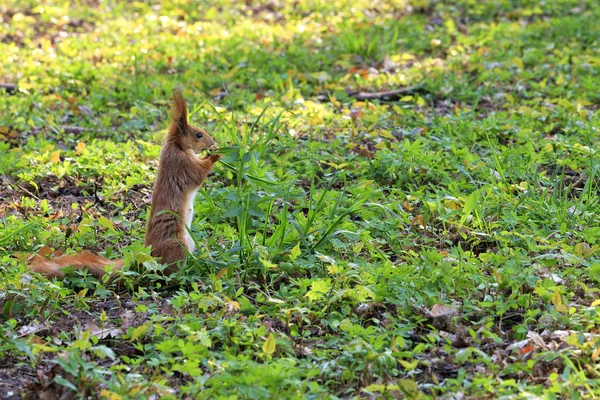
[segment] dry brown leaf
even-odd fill
[[[132,310],[127,309],[123,312],[122,316],[122,320],[121,327],[124,331],[126,331],[132,326],[137,326],[140,324],[136,324],[136,313]]]
[[[435,318],[440,317],[457,315],[458,311],[455,309],[449,306],[441,304],[435,304],[432,308],[430,312],[431,317]]]
[[[535,332],[531,331],[527,332],[527,337],[532,340],[534,344],[540,348],[545,349],[548,347],[541,335]]]
[[[515,342],[506,347],[507,352],[508,351],[516,349],[521,349],[525,347],[529,344],[530,340],[531,339],[526,339],[521,341]]]
[[[22,326],[18,331],[19,335],[22,336],[27,336],[30,334],[38,332],[44,329],[44,325],[38,324],[33,323],[31,324]]]
[[[92,322],[87,324],[87,327],[90,331],[91,335],[96,336],[99,340],[109,337],[117,338],[122,334],[122,330],[114,327],[110,325],[106,325],[102,327],[100,327],[94,323]]]

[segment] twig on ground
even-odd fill
[[[348,95],[362,101],[367,100],[393,101],[397,101],[402,97],[408,95],[416,93],[425,93],[429,91],[421,84],[416,85],[392,90],[377,92],[348,92]]]
[[[18,183],[14,182],[14,183],[16,186],[27,194],[36,199],[36,200],[40,200],[40,198],[27,189],[19,185]]]

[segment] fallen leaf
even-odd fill
[[[555,307],[556,311],[561,312],[566,312],[567,310],[566,306],[562,303],[562,298],[561,296],[558,288],[556,288],[551,300],[552,300],[552,302]]]
[[[82,154],[86,147],[86,144],[83,142],[81,141],[77,143],[77,145],[75,153],[78,154]]]
[[[51,153],[50,158],[50,162],[52,163],[56,163],[60,161],[60,155],[61,151],[60,149]]]
[[[228,269],[227,267],[220,270],[215,277],[215,281],[217,281],[219,280],[227,273]]]
[[[24,336],[26,336],[30,334],[38,332],[44,329],[44,325],[38,324],[33,323],[31,324],[22,326],[18,331],[19,335]]]
[[[530,352],[534,350],[536,346],[530,345],[527,346],[519,350],[520,355],[521,354],[525,354]]]
[[[441,304],[435,304],[432,308],[430,312],[431,317],[436,318],[438,317],[449,316],[457,315],[457,310],[451,307]]]
[[[533,341],[537,346],[544,349],[547,348],[547,345],[542,337],[542,336],[535,332],[531,331],[527,332],[527,337]]]
[[[508,351],[516,349],[521,349],[525,347],[529,344],[530,340],[531,339],[526,339],[521,341],[515,342],[506,347],[507,352]]]
[[[100,340],[105,338],[110,337],[116,338],[120,336],[123,330],[114,327],[110,325],[105,325],[102,327],[97,326],[95,323],[91,322],[86,325],[89,330],[91,335],[95,336]]]

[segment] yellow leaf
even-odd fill
[[[298,242],[296,246],[291,250],[290,255],[290,260],[296,260],[301,253],[300,246],[300,242]]]
[[[98,221],[103,227],[112,232],[115,232],[115,229],[112,221],[107,218],[103,216],[101,216],[98,220]]]
[[[228,80],[232,78],[237,72],[239,69],[239,67],[237,66],[233,68],[230,71],[223,75],[222,74],[223,79],[227,79]]]
[[[274,269],[278,268],[278,265],[266,259],[262,258],[260,258],[260,261],[266,269]]]
[[[496,279],[498,284],[501,284],[502,282],[503,281],[501,276],[498,271],[494,268],[493,273],[493,274]]]
[[[515,66],[521,70],[524,70],[524,64],[521,58],[515,57],[512,61]]]
[[[572,334],[565,339],[565,341],[566,343],[572,346],[579,346],[579,342],[578,335]]]
[[[398,386],[402,387],[402,392],[406,393],[407,394],[407,398],[414,399],[421,399],[422,397],[422,393],[418,390],[418,385],[415,381],[406,379],[400,379],[398,382]]]
[[[562,299],[558,288],[556,288],[553,295],[551,300],[554,306],[557,307],[561,305],[562,305]]]
[[[360,182],[357,186],[358,189],[363,190],[373,185],[374,181],[372,180],[362,180],[364,181],[360,181]]]
[[[218,281],[220,279],[227,273],[228,269],[227,267],[222,269],[216,274],[215,281]]]
[[[60,155],[61,151],[60,149],[51,153],[50,158],[50,162],[52,163],[56,163],[60,161]]]
[[[331,102],[338,108],[342,107],[341,106],[341,103],[337,100],[335,96],[332,96],[331,98]]]
[[[397,352],[398,351],[397,344],[397,337],[395,336],[393,336],[390,346],[390,348],[393,352]]]
[[[596,361],[595,360],[600,356],[600,347],[599,347],[595,349],[591,356],[592,360]]]
[[[110,400],[121,400],[122,398],[119,394],[112,392],[106,389],[103,389],[102,391],[101,389],[100,396],[103,398]]]
[[[133,333],[131,339],[133,341],[139,338],[144,336],[148,330],[148,326],[146,325],[142,325],[138,327],[133,331]]]
[[[272,332],[264,343],[262,347],[264,353],[268,355],[269,355],[273,354],[276,348],[276,341],[274,336]]]
[[[385,385],[381,384],[372,384],[363,389],[368,392],[375,392],[380,393],[384,392],[386,388]]]
[[[398,362],[403,366],[405,370],[410,371],[414,370],[418,365],[419,363],[418,359],[411,363],[411,362],[405,360],[399,359]]]
[[[566,313],[568,311],[566,306],[564,304],[560,304],[562,305],[555,306],[556,311],[563,313]]]
[[[33,353],[34,355],[40,352],[58,352],[58,349],[53,347],[42,344],[33,344]],[[34,337],[37,338],[37,337],[38,336]]]
[[[588,243],[583,242],[578,244],[576,244],[574,249],[576,254],[580,256],[587,256],[590,252],[591,248]]]
[[[380,136],[391,140],[395,140],[396,139],[389,131],[383,130],[378,130],[376,133]]]
[[[595,307],[599,305],[600,305],[600,299],[596,300],[591,303],[591,307]]]
[[[86,147],[86,145],[85,143],[80,141],[81,142],[78,142],[76,149],[76,154],[82,154]]]
[[[570,108],[572,105],[570,101],[562,98],[558,100],[558,104],[563,107],[566,108]]]
[[[362,242],[358,242],[358,243],[354,245],[352,249],[355,254],[356,254],[360,253],[364,245],[364,243]]]
[[[329,265],[327,268],[328,272],[333,275],[339,273],[340,269],[338,266],[334,265]]]

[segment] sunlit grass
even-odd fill
[[[14,2],[0,6],[0,84],[15,83],[16,93],[0,93],[0,301],[3,305],[0,356],[34,374],[59,364],[57,385],[77,390],[82,396],[124,397],[348,398],[373,394],[389,397],[513,396],[527,392],[535,396],[571,397],[597,394],[597,283],[600,279],[598,208],[598,59],[600,7],[593,1],[493,1],[333,1],[299,2],[114,2],[71,4],[67,2]],[[166,279],[143,245],[146,217],[172,90],[183,88],[193,123],[207,128],[217,140],[224,158],[197,196],[191,234],[198,247],[181,272]],[[24,259],[34,251],[73,253],[83,248],[126,259],[127,269],[113,283],[78,274],[54,283],[26,272]],[[416,86],[394,102],[358,101],[354,94]],[[12,375],[0,373],[0,383],[14,385]]]

